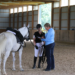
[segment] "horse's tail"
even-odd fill
[[[1,55],[5,53],[4,52],[6,44],[6,39],[5,34],[0,34],[0,57],[1,59]]]
[[[4,52],[6,44],[6,38],[4,34],[0,34],[0,75],[1,75],[1,63],[2,59],[1,58],[2,54],[4,54]]]

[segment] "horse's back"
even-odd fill
[[[4,52],[5,48],[6,42],[7,41],[5,36],[2,32],[0,35],[0,55]]]
[[[14,34],[13,34],[9,32],[4,32],[0,34],[0,53],[4,53],[5,49],[9,48],[8,47],[12,48],[13,46],[13,41],[15,43],[16,42],[16,38],[15,38]]]
[[[8,40],[14,41],[15,43],[16,40],[15,35],[9,32],[4,32],[0,34],[0,41],[3,41],[4,37],[5,38]]]

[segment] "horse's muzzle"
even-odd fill
[[[27,41],[31,40],[30,39],[29,36],[28,38],[23,38]]]
[[[31,38],[26,38],[26,41],[29,41],[30,39]]]

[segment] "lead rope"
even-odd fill
[[[16,51],[18,51],[22,48],[20,47],[26,47],[26,42],[24,40],[23,44],[24,42],[24,46],[21,44],[20,45],[19,49]]]
[[[18,50],[17,51],[17,52],[21,49],[22,45],[20,43],[20,46]]]

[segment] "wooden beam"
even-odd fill
[[[34,1],[40,1],[47,2],[51,2],[49,1],[54,2],[55,1],[56,2],[61,0],[31,0]]]
[[[53,19],[54,11],[53,6],[54,8],[54,2],[52,2],[52,6],[51,13],[51,27],[53,27]]]
[[[59,9],[59,30],[61,30],[61,0],[60,0]]]
[[[68,0],[68,30],[70,30],[70,0]]]
[[[14,2],[0,2],[0,6],[6,6],[15,5],[13,6],[18,5],[36,5],[41,4],[45,4],[45,2],[35,1],[18,1]]]
[[[23,26],[23,5],[22,7],[22,28]]]
[[[19,27],[19,7],[17,7],[17,30]]]
[[[21,1],[23,0],[19,0],[15,1],[13,0],[10,2],[6,0],[7,1],[0,0],[1,2],[0,1],[1,6],[0,4],[0,10],[2,8],[3,9],[7,9],[16,7],[20,6],[29,5],[37,5],[49,3],[55,1],[59,1],[57,0],[38,0],[40,1],[36,0],[30,1],[26,0],[28,1],[25,0]]]
[[[38,16],[38,20],[34,22],[40,23],[39,22],[39,5],[38,6],[38,11],[37,9],[38,13],[38,14],[35,14]]]
[[[22,1],[20,2],[25,1],[32,1],[30,2],[37,1],[55,1],[55,2],[60,0],[20,0],[14,1],[16,0],[10,0],[10,2],[15,2]],[[9,2],[9,0],[0,0],[0,2]]]
[[[9,27],[11,27],[11,19],[10,8],[9,11]]]
[[[32,6],[32,28],[33,30],[34,22],[34,14],[33,7],[35,6]]]
[[[0,9],[8,9],[18,7],[23,6],[25,5],[15,5],[17,6],[12,5],[10,6],[0,6]]]
[[[15,20],[14,8],[13,9],[13,29],[15,24],[14,22]]]
[[[28,4],[27,6],[27,26],[28,24]]]

